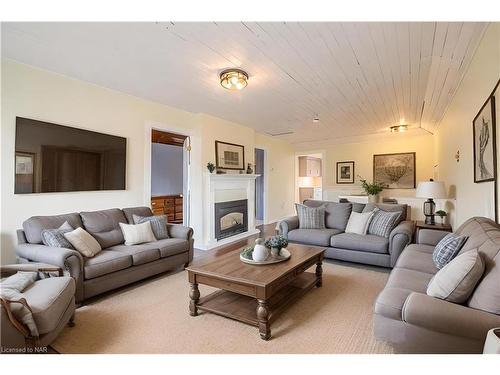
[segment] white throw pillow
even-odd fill
[[[427,289],[427,295],[445,300],[450,302],[459,303],[465,302],[473,292],[476,285],[482,276],[484,271],[484,263],[477,249],[466,252],[456,257],[436,273],[429,283]]]
[[[142,243],[157,241],[152,231],[151,222],[148,221],[140,224],[129,224],[119,223],[121,229],[123,233],[125,240],[125,245],[134,245]]]
[[[352,233],[356,234],[365,235],[366,234],[371,220],[374,214],[374,211],[370,212],[364,213],[351,212],[345,231],[347,233]]]
[[[95,238],[82,228],[80,227],[70,232],[64,233],[64,237],[69,241],[76,250],[86,257],[92,257],[99,253],[102,249],[100,245]]]

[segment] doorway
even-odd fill
[[[190,155],[190,140],[188,136],[153,129],[151,141],[151,204],[152,210],[155,215],[165,215],[169,223],[189,225],[189,202],[190,200],[188,187]]]
[[[265,216],[265,182],[265,150],[261,149],[255,148],[255,174],[261,175],[256,178],[255,182],[256,186],[255,193],[255,209],[256,225],[264,224]]]

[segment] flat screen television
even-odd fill
[[[126,175],[126,138],[25,118],[17,117],[16,122],[15,153],[15,194],[55,192],[110,190],[124,190]]]

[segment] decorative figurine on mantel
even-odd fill
[[[246,173],[249,174],[253,174],[253,170],[252,165],[251,163],[248,163]]]

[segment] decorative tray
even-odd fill
[[[285,261],[289,259],[291,255],[287,249],[281,249],[280,255],[275,257],[271,255],[264,261],[258,262],[253,260],[252,257],[253,248],[245,248],[240,254],[240,260],[245,263],[255,265],[264,265],[277,263]]]

